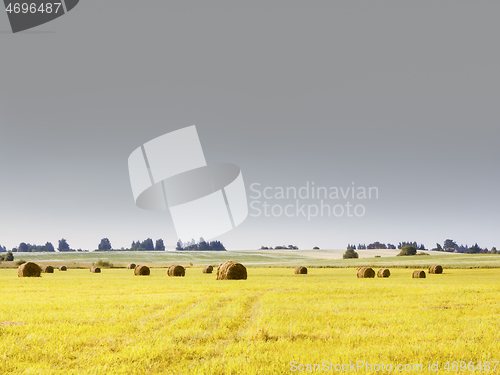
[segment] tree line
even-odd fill
[[[149,238],[143,241],[133,241],[130,249],[121,248],[120,250],[133,250],[137,251],[150,250],[164,251],[165,249],[164,243],[162,239],[158,239],[154,244],[152,239]],[[22,242],[18,246],[11,249],[10,252],[16,253],[17,252],[56,252],[56,249],[52,243],[47,241],[45,245],[39,245]],[[61,252],[80,251],[87,251],[89,250],[75,249],[71,248],[67,240],[63,238],[58,241],[57,251]],[[103,238],[100,242],[95,250],[100,251],[108,251],[115,250],[112,246],[111,241],[107,238]],[[7,252],[6,246],[0,246],[0,252]]]
[[[299,249],[298,246],[292,245],[285,246],[285,245],[282,246],[280,245],[276,246],[275,245],[274,249],[290,249],[297,250]],[[261,246],[260,250],[272,250],[273,248],[272,246],[270,247],[265,246]],[[317,249],[319,249],[318,247]]]
[[[197,243],[194,239],[185,243],[184,243],[179,239],[176,246],[176,250],[181,251],[224,251],[226,250],[223,244],[219,241],[213,241],[207,242],[201,237]]]
[[[208,242],[201,238],[197,243],[194,239],[185,243],[180,240],[177,243],[176,250],[187,250],[210,251],[222,251],[226,250],[223,244],[217,240]],[[133,241],[129,249],[121,248],[118,250],[123,251],[131,250],[132,251],[165,251],[165,245],[163,239],[158,239],[154,241],[150,237],[142,241],[141,240]],[[54,246],[51,242],[48,242],[44,245],[38,245],[22,242],[18,246],[9,251],[12,253],[27,252],[55,252],[56,250]],[[109,238],[102,238],[95,251],[113,251],[119,249],[114,249]],[[61,252],[76,251],[89,251],[80,249],[76,250],[71,248],[67,240],[63,238],[58,241],[57,251]],[[0,246],[0,252],[7,252],[6,246]]]
[[[435,248],[431,251],[439,251],[459,253],[478,254],[500,254],[494,246],[490,249],[481,247],[476,243],[471,248],[467,245],[457,245],[457,243],[451,239],[446,239],[442,245],[437,243]],[[377,241],[367,246],[364,244],[358,244],[358,246],[351,244],[347,244],[347,250],[345,254],[345,258],[357,258],[357,254],[354,250],[369,249],[396,249],[395,245],[381,243]],[[417,253],[417,250],[427,250],[423,243],[418,245],[416,241],[404,241],[399,243],[397,248],[401,250],[398,255],[419,255],[424,253]]]
[[[418,245],[416,241],[404,241],[399,243],[397,247],[390,243],[385,244],[377,241],[368,245],[362,244],[358,244],[357,246],[353,244],[348,244],[347,246],[348,250],[350,248],[354,250],[359,249],[357,250],[372,249],[401,249],[405,246],[414,246],[418,250],[426,250],[426,247],[422,244]]]
[[[462,245],[458,246],[456,242],[451,239],[446,239],[442,246],[438,243],[436,244],[436,248],[432,249],[435,251],[453,252],[457,253],[480,254],[498,254],[496,247],[492,247],[491,249],[485,248],[480,247],[477,243],[470,247],[467,245]]]
[[[158,239],[155,243],[151,238],[149,238],[145,240],[141,242],[142,241],[133,241],[130,250],[135,251],[164,251],[165,249],[164,243],[162,239]]]

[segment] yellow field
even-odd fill
[[[40,278],[17,278],[16,270],[0,269],[0,373],[37,374],[266,374],[308,373],[305,364],[343,364],[363,362],[372,364],[372,371],[361,366],[356,373],[388,373],[374,370],[373,365],[423,364],[423,373],[429,373],[427,364],[439,362],[440,373],[456,373],[442,369],[446,362],[461,361],[482,363],[475,373],[493,373],[494,361],[500,361],[500,269],[445,270],[443,275],[430,275],[425,279],[411,279],[412,269],[393,269],[390,279],[356,279],[356,269],[309,269],[309,275],[294,275],[291,268],[249,268],[247,281],[215,281],[215,275],[203,275],[200,268],[188,268],[184,278],[168,278],[165,269],[153,269],[150,276],[135,277],[132,270],[106,269],[100,274],[91,274],[87,269],[45,274]],[[486,360],[491,363],[489,372],[483,367]]]

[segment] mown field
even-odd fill
[[[440,373],[457,373],[441,369],[447,361],[490,362],[490,371],[476,370],[476,374],[493,373],[493,361],[500,360],[500,343],[497,338],[500,327],[500,269],[446,269],[443,275],[430,275],[425,279],[411,279],[412,269],[393,269],[389,279],[357,279],[355,268],[312,268],[307,275],[294,275],[291,268],[248,268],[248,281],[215,281],[215,275],[202,274],[201,268],[188,268],[184,278],[168,277],[164,268],[153,268],[150,276],[134,276],[131,269],[104,269],[100,275],[79,268],[44,275],[40,278],[18,278],[15,269],[0,269],[0,374],[284,374],[293,373],[291,364],[320,364],[326,361],[335,365],[361,361],[373,364],[422,364],[426,374],[428,363],[440,363]],[[387,373],[361,368],[357,373]]]

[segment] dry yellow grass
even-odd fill
[[[500,273],[496,270],[448,270],[442,275],[431,274],[417,282],[409,277],[409,269],[392,269],[390,278],[360,279],[353,277],[354,269],[315,269],[307,278],[297,277],[290,269],[248,268],[249,278],[244,282],[219,282],[201,272],[188,272],[186,277],[168,277],[164,269],[152,268],[150,278],[138,278],[125,269],[110,269],[96,277],[87,270],[73,270],[35,278],[18,278],[15,270],[0,270],[1,297],[0,302],[0,366],[2,374],[253,374],[289,374],[292,361],[307,363],[363,361],[374,363],[419,363],[455,361],[499,361],[500,343],[497,339],[498,317],[500,310]]]

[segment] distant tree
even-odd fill
[[[154,244],[152,239],[150,238],[147,239],[141,243],[141,248],[145,250],[151,251],[154,250]]]
[[[103,238],[98,246],[98,250],[111,250],[112,248],[112,246],[109,239],[107,238]]]
[[[433,250],[438,251],[444,251],[442,247],[439,243],[436,243],[436,248]]]
[[[320,248],[316,246],[312,248],[315,250],[319,250]]]
[[[492,247],[491,252],[491,254],[497,254],[497,250],[496,247]]]
[[[416,241],[402,241],[404,242],[400,242],[398,246],[398,249],[402,249],[405,246],[412,246],[418,249],[418,246]]]
[[[46,242],[46,243],[44,247],[44,251],[49,252],[55,252],[55,250],[53,244],[50,242]]]
[[[347,247],[347,249],[352,249],[356,250],[356,245],[348,244]]]
[[[399,252],[398,256],[407,256],[416,255],[417,253],[417,249],[415,246],[407,245],[403,247],[402,246],[400,253]]]
[[[14,256],[12,252],[10,251],[8,252],[7,253],[4,258],[5,261],[14,261]]]
[[[0,252],[7,252],[7,250],[5,246],[1,246],[0,244]]]
[[[396,249],[396,246],[392,244],[388,243],[390,244],[387,244],[387,248],[390,249]]]
[[[468,251],[466,252],[471,254],[482,253],[483,251],[483,249],[479,247],[477,243],[474,246],[470,247]]]
[[[453,252],[458,246],[454,241],[450,239],[446,239],[444,243],[443,248],[445,252]]]
[[[387,249],[387,245],[384,244],[377,241],[373,243],[368,245],[367,248],[368,249]]]
[[[260,250],[268,250],[269,248],[265,246],[261,246]]]
[[[217,241],[210,241],[209,248],[210,246],[210,250],[217,251],[224,251],[226,250],[224,246],[220,241],[216,240]]]
[[[157,239],[159,240],[156,240],[155,246],[155,250],[159,251],[163,251],[165,250],[165,246],[163,240],[161,239]]]
[[[197,244],[194,240],[184,243],[179,239],[177,243],[176,250],[183,250],[198,251],[202,250],[217,251],[224,251],[226,250],[223,244],[219,241],[213,241],[207,242],[201,237],[200,240]]]
[[[44,245],[38,245],[27,243],[22,243],[22,245],[20,245],[20,248],[22,248],[23,252],[42,252],[46,251]]]
[[[274,247],[276,248],[274,249],[293,249],[297,250],[299,249],[298,246],[292,245],[284,246],[286,245],[279,245]],[[272,247],[268,248],[271,249],[272,249]]]
[[[206,242],[202,236],[199,240],[198,245],[198,250],[202,251],[206,251],[210,250],[210,246],[209,242]]]
[[[348,248],[343,255],[343,259],[347,259],[358,258],[359,256],[357,252],[353,249],[352,248]]]
[[[21,242],[18,247],[18,252],[28,252],[28,248],[29,249],[27,244],[23,242]]]
[[[70,247],[66,239],[62,238],[62,239],[58,241],[58,250],[61,252],[65,252],[70,251]]]
[[[198,243],[193,239],[187,243],[185,247],[185,250],[195,250],[193,251],[199,250]]]

